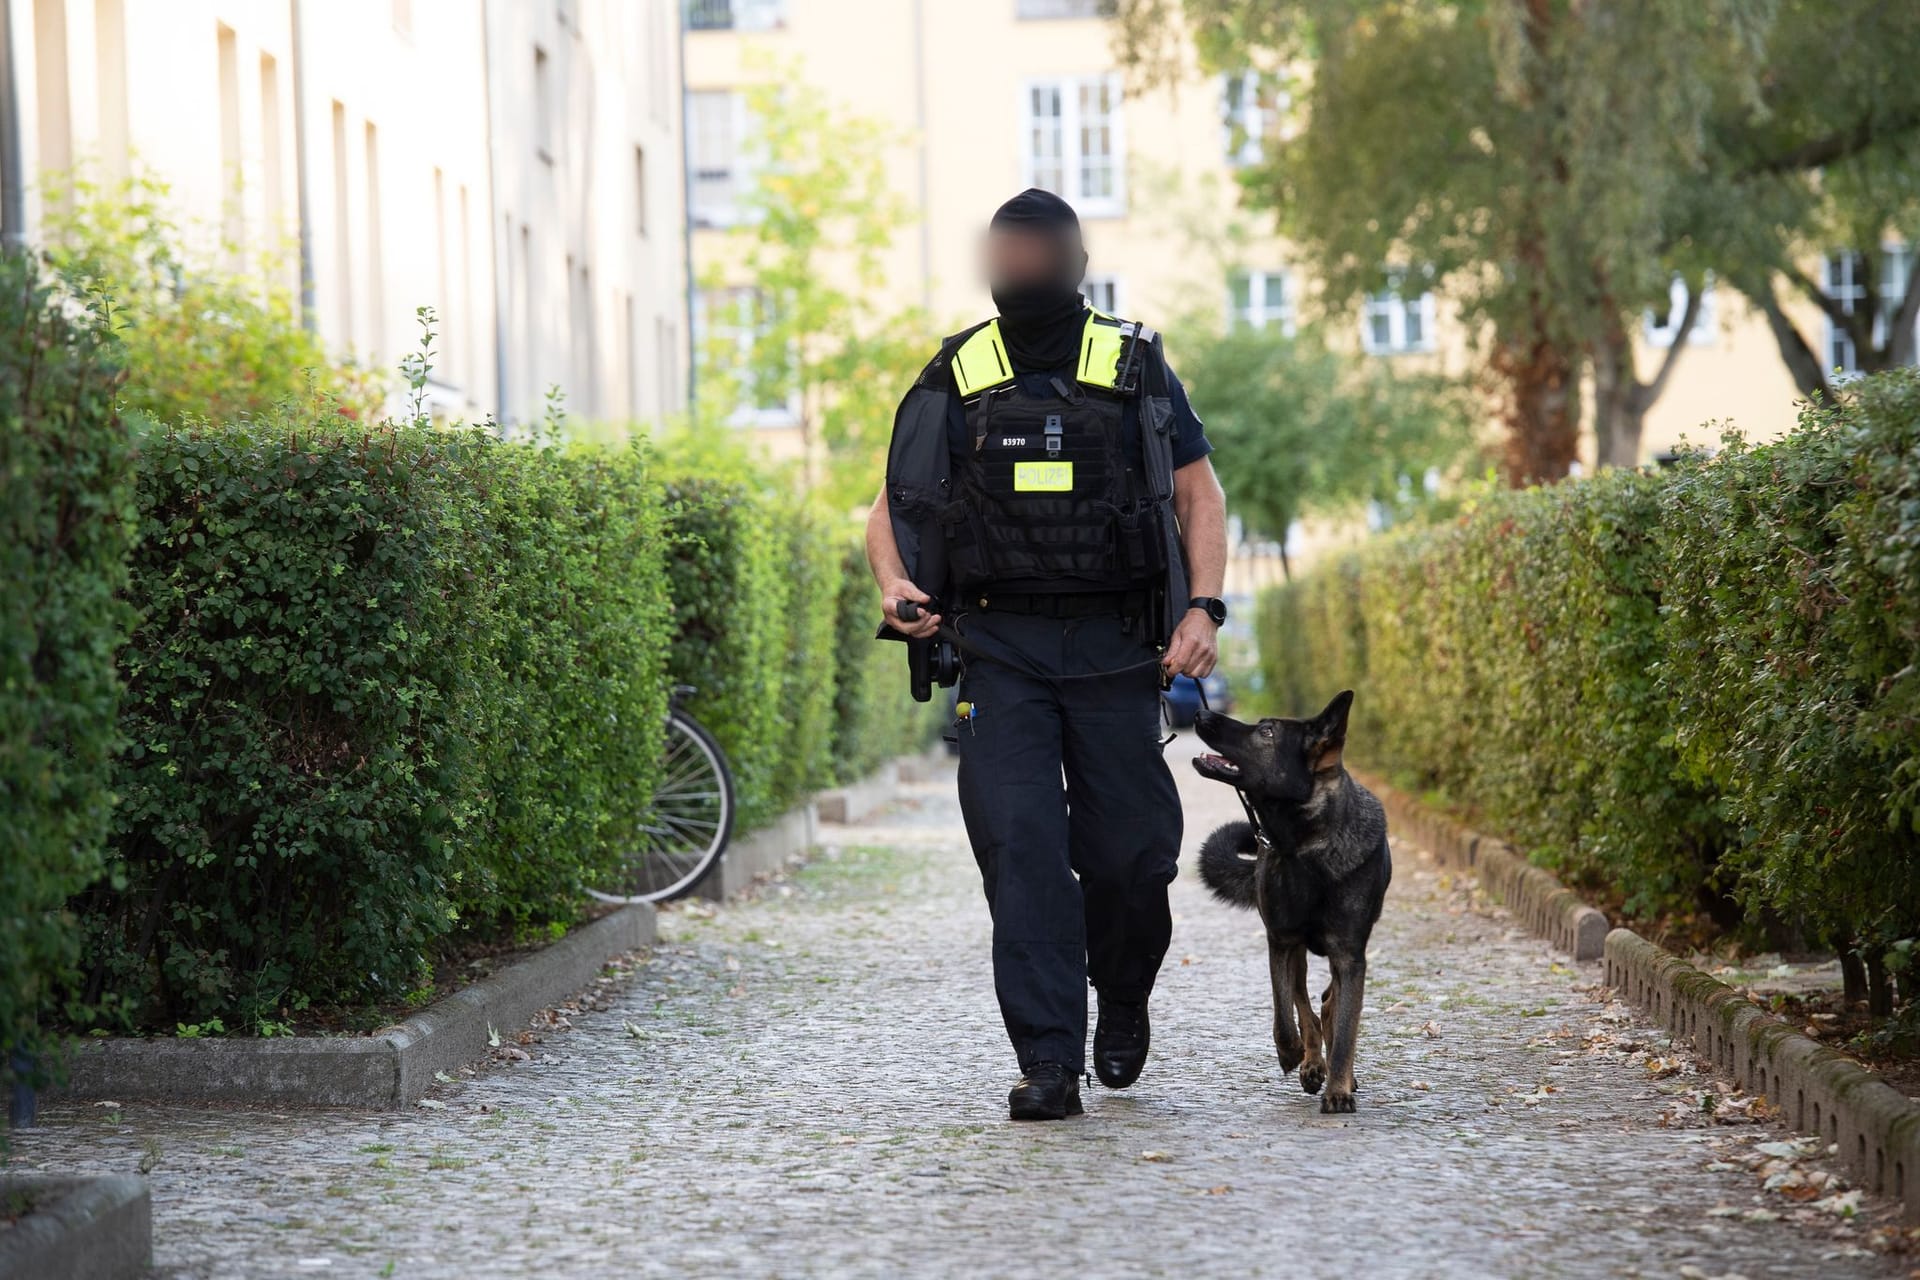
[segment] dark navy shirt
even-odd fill
[[[1149,395],[1167,394],[1172,408],[1172,464],[1175,471],[1208,456],[1213,448],[1205,436],[1203,425],[1193,408],[1185,388],[1176,374],[1164,361],[1150,360],[1146,362]],[[957,394],[948,397],[948,435],[950,451],[957,457],[964,456],[971,448],[961,397]],[[1075,371],[1067,368],[1057,374],[1016,371],[1016,381],[1022,391],[1039,397],[1052,394],[1051,379],[1057,376],[1070,385],[1074,380]],[[1125,403],[1123,425],[1129,441],[1138,441],[1138,400],[1130,399]],[[1167,386],[1163,390],[1159,383],[1163,369]]]

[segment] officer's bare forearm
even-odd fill
[[[1175,471],[1174,504],[1187,561],[1190,591],[1194,596],[1218,596],[1222,594],[1228,554],[1224,493],[1208,460],[1202,459]]]
[[[865,543],[870,569],[877,583],[883,591],[891,584],[906,577],[905,566],[899,553],[891,522],[886,492],[883,485],[871,508],[867,523]]]

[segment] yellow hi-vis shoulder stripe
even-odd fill
[[[951,361],[956,384],[963,399],[1011,382],[1014,376],[997,318],[978,330],[956,350]],[[1084,327],[1076,378],[1083,384],[1112,390],[1117,386],[1119,366],[1128,339],[1135,333],[1138,326],[1092,309]]]
[[[1118,367],[1126,339],[1133,327],[1097,311],[1087,319],[1081,345],[1081,357],[1077,377],[1082,384],[1110,389],[1117,387]]]
[[[952,365],[958,390],[962,398],[968,398],[980,392],[1012,381],[1013,375],[997,319],[990,322],[966,340],[954,354]]]

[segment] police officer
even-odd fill
[[[995,991],[1022,1076],[1008,1098],[1014,1120],[1081,1114],[1089,981],[1099,997],[1093,1064],[1103,1085],[1125,1089],[1141,1074],[1149,1046],[1148,998],[1171,936],[1167,889],[1175,875],[1183,825],[1176,790],[1160,746],[1159,694],[1165,677],[1208,674],[1214,667],[1226,554],[1224,501],[1201,426],[1152,329],[1090,309],[1080,292],[1088,261],[1075,212],[1056,195],[1029,189],[996,211],[986,239],[986,267],[998,317],[948,339],[905,397],[896,417],[886,482],[868,518],[867,553],[882,594],[886,634],[922,658],[936,641],[951,643],[962,667],[958,695],[971,714],[958,724],[960,802],[992,917]]]

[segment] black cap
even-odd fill
[[[1077,242],[1080,237],[1080,222],[1072,206],[1058,195],[1036,188],[1030,188],[1001,205],[991,219],[990,230],[1029,232],[1048,234]]]

